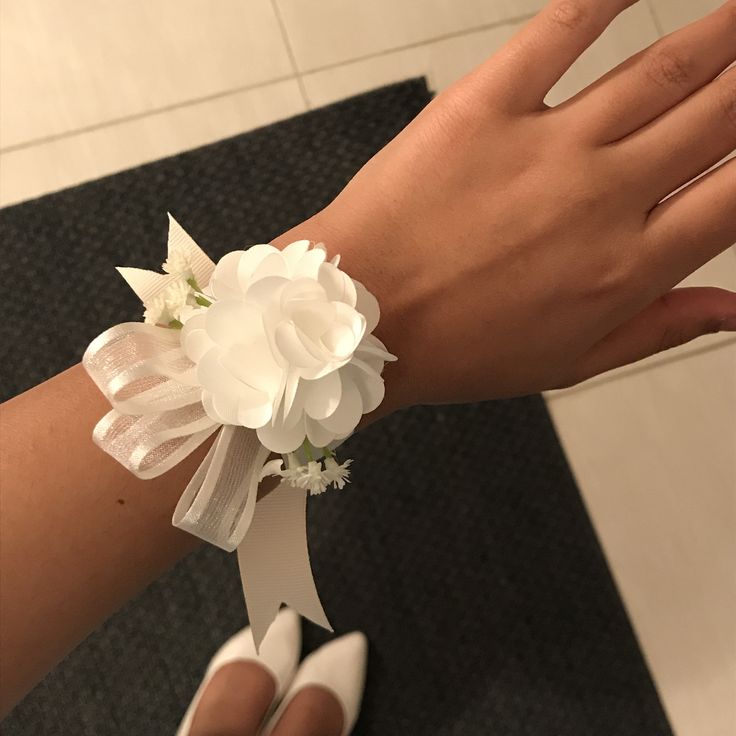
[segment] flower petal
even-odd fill
[[[221,393],[217,393],[212,395],[212,402],[216,412],[222,419],[223,423],[227,424],[238,425],[238,406],[237,401],[232,401],[229,397],[225,396]]]
[[[235,416],[239,401],[245,401],[249,407],[256,407],[269,400],[268,395],[236,378],[222,364],[218,349],[208,350],[197,365],[197,379],[202,387],[213,394],[215,398],[222,397],[227,404],[232,404],[232,408],[228,408],[224,403],[215,400],[213,405],[221,416]]]
[[[264,308],[272,304],[278,305],[283,289],[291,283],[287,278],[280,276],[267,276],[251,283],[248,287],[245,293],[247,300]]]
[[[249,343],[241,342],[222,352],[221,363],[234,376],[245,383],[267,394],[271,397],[274,397],[279,386],[283,369],[274,357],[266,337],[263,333]]]
[[[206,352],[214,346],[214,344],[204,329],[196,329],[190,331],[186,336],[182,334],[182,346],[187,357],[194,363],[198,363]],[[192,321],[191,318],[185,325]]]
[[[336,370],[316,380],[306,380],[302,381],[305,393],[304,409],[309,416],[316,420],[320,420],[334,413],[341,399],[342,391],[342,384],[340,372]]]
[[[363,413],[363,405],[361,396],[355,384],[351,382],[344,382],[342,386],[342,392],[341,399],[337,408],[331,415],[319,421],[325,428],[339,436],[345,435],[354,430],[360,420]]]
[[[209,336],[214,342],[223,347],[229,347],[236,344],[253,342],[263,331],[261,312],[257,307],[247,302],[231,300],[217,301],[211,306],[207,308],[205,327]]]
[[[253,406],[248,404],[248,402],[241,399],[238,403],[237,408],[237,424],[254,429],[262,426],[270,421],[272,417],[272,405],[271,401],[267,400],[260,404]]]
[[[294,241],[294,242],[288,245],[281,251],[289,267],[289,275],[291,276],[296,265],[301,258],[308,250],[310,241],[305,239]]]
[[[366,334],[356,350],[356,354],[359,354],[365,360],[372,358],[377,358],[381,363],[389,361],[390,362],[398,360],[398,358],[387,350],[383,342],[374,335],[370,334]]]
[[[301,301],[296,304],[293,309],[289,310],[290,316],[294,323],[302,333],[309,337],[311,343],[317,346],[321,335],[335,325],[336,319],[336,309],[332,303],[324,301]]]
[[[263,426],[256,429],[257,435],[262,444],[273,452],[282,453],[292,452],[297,449],[302,444],[306,433],[305,431],[304,422],[298,422],[292,427],[286,427],[280,422],[273,426],[270,422]]]
[[[211,392],[203,389],[201,396],[202,405],[206,413],[210,418],[219,423],[224,423],[222,418],[216,410],[213,403],[213,396]]]
[[[355,337],[355,348],[360,343],[366,331],[367,324],[367,320],[365,316],[354,308],[342,302],[334,302],[333,305],[336,311],[336,321],[349,327],[352,331]]]
[[[247,289],[248,284],[254,283],[261,279],[276,276],[287,278],[289,277],[289,268],[287,263],[281,252],[277,250],[265,257],[253,271],[247,284],[243,284],[242,280],[240,285]]]
[[[182,348],[188,358],[194,362],[198,362],[206,349],[212,345],[211,341],[207,335],[205,328],[205,314],[201,313],[190,317],[184,324],[181,330],[181,342]]]
[[[365,332],[372,333],[379,321],[380,317],[380,310],[378,302],[375,296],[367,290],[365,286],[360,282],[353,279],[356,290],[357,298],[355,305],[357,311],[365,315],[367,324]]]
[[[265,463],[259,475],[259,480],[261,480],[268,475],[280,475],[283,469],[283,459],[278,458]]]
[[[309,369],[318,369],[326,362],[316,357],[308,350],[302,337],[293,323],[283,321],[276,326],[274,337],[276,345],[284,361],[291,366]]]
[[[324,332],[321,337],[322,342],[331,355],[340,360],[348,358],[353,354],[354,350],[357,345],[354,334],[348,326],[342,325],[337,325]]]
[[[352,382],[357,388],[361,396],[363,404],[363,413],[369,413],[378,407],[383,400],[385,395],[385,383],[382,377],[373,371],[366,372],[350,364],[349,364],[340,369],[341,376],[345,382]]]
[[[285,419],[285,424],[289,413],[292,409],[299,384],[299,374],[295,371],[289,371],[284,392],[283,414]]]
[[[310,301],[327,302],[327,297],[324,287],[317,281],[310,278],[301,277],[296,278],[285,286],[280,295],[280,301],[281,307],[286,314],[290,314],[291,310],[303,306],[303,301]]]
[[[236,299],[243,295],[238,282],[237,273],[238,267],[241,257],[245,255],[246,251],[239,250],[228,253],[221,258],[216,265],[208,287],[212,294],[217,299]]]
[[[318,276],[320,266],[325,260],[326,254],[325,250],[318,248],[313,248],[305,253],[298,261],[292,273],[292,278],[296,279],[298,277],[305,276],[316,280]]]
[[[279,253],[278,249],[269,244],[256,244],[251,246],[243,252],[238,263],[237,270],[237,278],[241,291],[245,291],[250,283],[253,274],[263,260],[272,254]]]
[[[327,297],[331,301],[340,301],[348,304],[354,307],[357,301],[357,294],[356,287],[351,277],[337,268],[331,262],[326,262],[320,265],[318,277],[319,283],[324,287]]]
[[[306,416],[305,421],[306,434],[309,441],[314,447],[322,448],[325,447],[335,439],[335,435],[327,429],[318,421]]]

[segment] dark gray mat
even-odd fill
[[[533,397],[449,407],[414,407],[374,425],[348,441],[344,454],[355,458],[354,483],[342,491],[309,500],[309,535],[314,568],[324,605],[338,633],[362,628],[371,640],[368,680],[356,734],[405,735],[646,736],[671,733],[541,397]],[[431,98],[423,79],[412,79],[247,134],[2,211],[0,220],[4,257],[0,263],[0,283],[14,283],[23,301],[5,301],[3,326],[11,339],[0,342],[4,399],[78,362],[89,340],[114,323],[141,317],[138,301],[112,267],[118,265],[158,268],[163,261],[168,209],[213,257],[250,243],[266,242],[329,203],[359,167],[407,124]],[[90,736],[173,733],[213,651],[246,621],[235,557],[208,546],[189,556],[101,627],[39,684],[3,723],[2,733]],[[328,634],[305,625],[305,653],[326,640]]]

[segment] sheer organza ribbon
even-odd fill
[[[201,391],[194,376],[195,366],[181,350],[179,331],[145,323],[122,323],[103,332],[88,347],[81,362],[94,381],[113,407],[97,424],[92,435],[95,443],[138,477],[147,480],[167,472],[217,431],[217,437],[180,498],[173,515],[172,524],[229,552],[236,549],[250,625],[257,649],[283,601],[314,622],[332,631],[319,599],[311,571],[306,532],[306,491],[284,482],[257,503],[257,490],[269,452],[258,440],[256,431],[240,426],[216,424],[206,413],[201,402]],[[144,294],[161,287],[159,283],[140,288]]]

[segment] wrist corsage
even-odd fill
[[[216,265],[169,215],[168,255],[161,273],[135,268],[117,269],[144,304],[144,321],[116,324],[93,340],[83,356],[83,365],[113,407],[94,427],[94,442],[141,479],[163,475],[215,432],[218,436],[182,494],[171,523],[227,551],[237,551],[250,624],[258,647],[282,601],[331,631],[317,593],[310,568],[305,527],[306,496],[345,486],[350,479],[351,459],[338,459],[336,449],[355,429],[363,414],[373,411],[384,398],[383,366],[396,358],[373,333],[380,316],[377,299],[360,283],[339,268],[340,255],[328,260],[325,245],[300,239],[280,250],[267,243],[225,254]],[[268,474],[281,477],[278,487],[256,504],[258,483]]]

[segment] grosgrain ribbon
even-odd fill
[[[207,415],[201,403],[201,389],[194,380],[194,365],[181,349],[178,331],[145,323],[131,322],[112,326],[91,342],[82,359],[85,369],[113,407],[97,424],[93,433],[94,442],[139,478],[150,479],[169,471],[219,429],[218,436],[181,496],[172,519],[173,525],[225,550],[237,550],[243,591],[257,650],[283,601],[301,614],[325,628],[332,630],[317,594],[309,559],[306,532],[306,491],[284,482],[257,504],[257,489],[269,451],[258,439],[256,431],[240,426],[218,424]]]

